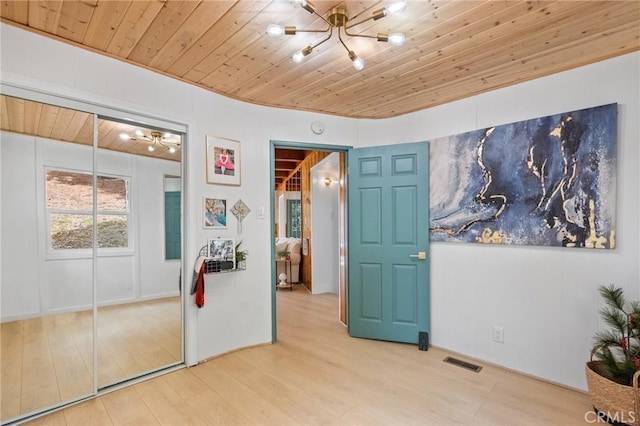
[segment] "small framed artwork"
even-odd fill
[[[207,136],[207,152],[206,156],[207,178],[207,183],[230,185],[241,185],[241,171],[240,142],[235,140],[211,136]]]
[[[223,199],[211,198],[205,197],[203,201],[203,227],[206,229],[225,229],[227,226],[227,201]]]
[[[229,269],[235,269],[235,239],[230,239],[219,238],[215,239],[208,239],[208,257],[214,260],[232,262],[233,267]]]

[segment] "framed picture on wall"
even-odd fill
[[[241,185],[241,180],[240,141],[212,136],[207,136],[207,147],[206,151],[207,171],[207,183],[230,185]]]
[[[228,269],[235,269],[235,239],[230,239],[219,238],[215,239],[208,239],[208,257],[214,260],[222,261],[231,262],[233,267]]]
[[[226,229],[227,225],[227,201],[223,199],[203,197],[203,227],[206,229]]]

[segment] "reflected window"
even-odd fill
[[[301,200],[287,200],[287,236],[292,237],[301,238]]]
[[[48,224],[50,240],[50,247],[54,250],[77,249],[91,249],[93,239],[93,176],[89,173],[56,169],[47,169],[46,174],[46,191]],[[129,244],[129,178],[118,176],[105,176],[99,175],[97,179],[97,214],[98,248],[127,248]]]

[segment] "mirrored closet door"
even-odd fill
[[[182,361],[182,324],[180,288],[181,230],[181,169],[182,135],[163,129],[128,123],[100,117],[99,123],[97,168],[98,180],[98,234],[97,291],[98,387],[102,388]]]
[[[93,221],[92,207],[94,114],[1,95],[2,131],[0,136],[1,178],[1,316],[0,393],[2,422],[94,394],[94,331],[92,259]]]
[[[182,299],[180,286],[182,226],[181,160],[183,136],[179,131],[128,123],[67,108],[1,95],[2,127],[0,136],[2,248],[1,255],[1,343],[0,364],[1,424],[96,394],[100,389],[183,362]]]

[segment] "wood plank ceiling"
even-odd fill
[[[93,114],[52,105],[12,97],[0,94],[0,129],[6,131],[90,146],[93,146]],[[138,155],[174,161],[181,161],[181,135],[167,134],[159,129],[153,129],[100,118],[98,118],[98,148]],[[166,145],[156,144],[137,135],[137,131],[149,137],[153,131],[160,131],[163,136],[162,142]],[[120,134],[126,134],[136,139],[123,140]],[[174,147],[174,152],[169,151],[168,147]],[[148,150],[151,145],[153,151]]]
[[[345,43],[365,61],[364,71],[356,71],[335,34],[298,65],[291,60],[292,53],[321,39],[325,35],[314,33],[300,33],[278,39],[266,36],[267,24],[295,25],[299,28],[323,28],[323,22],[290,0],[184,1],[112,1],[106,0],[4,1],[0,13],[3,22],[24,28],[167,75],[230,97],[258,104],[359,118],[382,118],[396,116],[613,57],[640,49],[640,1],[567,1],[435,0],[409,1],[405,12],[353,27],[352,32],[368,34],[401,31],[407,35],[406,43],[399,47],[359,37],[345,37]],[[346,7],[352,23],[355,16],[366,17],[389,1],[315,1],[317,11],[324,16],[335,6]]]
[[[274,176],[276,189],[281,183],[289,180],[294,177],[299,170],[299,167],[302,162],[311,151],[292,149],[276,148],[275,153]],[[298,177],[296,188],[290,189],[291,190],[300,190],[300,183]]]

